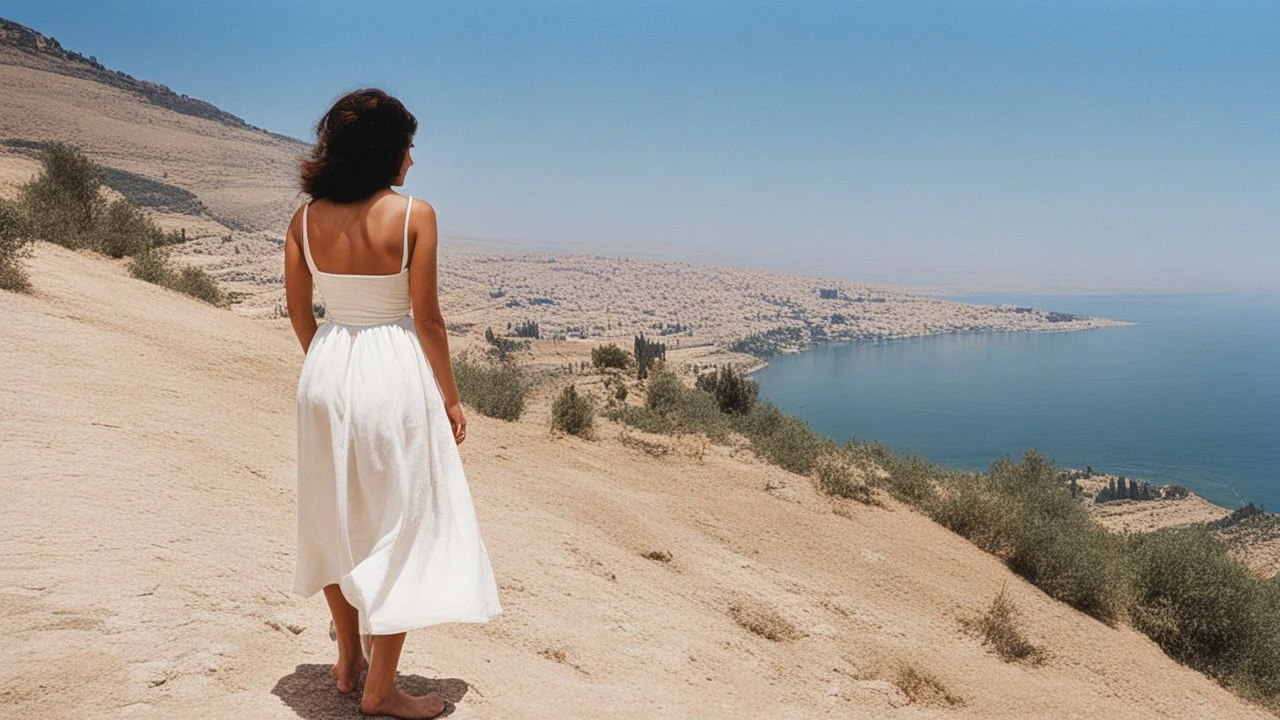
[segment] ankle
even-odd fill
[[[371,686],[366,684],[362,693],[361,704],[368,706],[378,706],[386,703],[396,695],[398,689],[393,685],[388,688],[380,688]]]

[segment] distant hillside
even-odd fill
[[[250,128],[287,141],[302,142],[294,138],[270,132],[247,123],[241,118],[202,100],[177,93],[164,85],[146,80],[140,80],[122,71],[107,69],[93,56],[85,56],[78,52],[63,48],[57,39],[15,22],[0,17],[0,45],[28,54],[32,67],[90,80],[122,89],[158,106],[184,114],[215,121],[237,127]]]
[[[244,120],[205,101],[180,94],[163,85],[105,67],[95,58],[63,47],[56,39],[12,21],[0,19],[0,148],[0,196],[7,196],[35,173],[37,152],[45,142],[67,142],[80,148],[107,171],[108,186],[153,212],[166,229],[185,228],[191,238],[226,238],[232,233],[246,244],[237,251],[256,257],[277,256],[283,231],[298,202],[298,160],[310,149],[310,144],[249,125]]]

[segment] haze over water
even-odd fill
[[[982,470],[1003,453],[1018,458],[1026,448],[1038,448],[1058,464],[1187,486],[1212,502],[1233,507],[1250,500],[1280,511],[1280,295],[1009,296],[983,295],[946,298],[984,304],[1007,303],[1133,322],[1137,325],[1060,333],[959,334],[824,347],[770,360],[770,365],[753,375],[761,383],[761,395],[809,422],[817,431],[842,439],[879,440],[900,451],[913,451],[944,465]]]

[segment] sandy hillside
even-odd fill
[[[60,141],[77,145],[102,165],[146,176],[197,194],[212,215],[222,219],[226,225],[247,231],[277,229],[287,222],[295,203],[297,158],[308,149],[304,143],[242,125],[187,114],[155,104],[127,90],[107,84],[80,64],[46,52],[35,52],[0,34],[0,97],[4,97],[4,110],[0,114],[0,139],[10,144],[5,154],[16,155],[21,142]]]
[[[893,718],[1263,718],[1269,715],[1166,657],[1148,638],[1124,626],[1110,628],[1042,594],[965,541],[891,499],[882,508],[833,504],[801,478],[754,461],[746,451],[682,444],[654,457],[606,423],[595,441],[549,437],[545,390],[520,422],[509,424],[472,414],[472,438],[461,448],[506,611],[489,624],[439,626],[410,633],[401,682],[412,690],[436,689],[454,701],[460,718]],[[128,278],[119,263],[41,243],[30,265],[36,296],[0,295],[0,320],[8,331],[0,357],[3,453],[0,547],[8,561],[0,566],[0,716],[7,718],[112,717],[203,718],[355,718],[355,700],[336,695],[326,671],[334,656],[323,599],[289,595],[293,560],[294,390],[301,352],[285,324],[251,320]],[[1040,667],[1005,664],[960,627],[1004,586],[1024,612],[1029,634],[1050,656]],[[770,608],[793,639],[768,640],[734,621],[732,606],[744,619]],[[641,557],[652,550],[672,553],[669,563]]]

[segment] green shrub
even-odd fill
[[[705,393],[686,387],[677,375],[666,367],[665,361],[658,361],[652,366],[646,398],[646,407],[651,411],[665,416],[671,432],[703,432],[716,441],[726,439],[729,428],[712,398]]]
[[[820,489],[827,494],[868,503],[873,501],[870,489],[863,480],[853,460],[846,452],[823,454],[817,458],[814,464],[814,473]]]
[[[665,361],[666,344],[650,340],[641,333],[634,337],[633,346],[633,354],[635,358],[637,367],[637,379],[643,380],[647,378],[656,361]]]
[[[221,306],[225,304],[225,296],[214,279],[201,268],[189,266],[183,266],[169,286],[173,289],[216,306]]]
[[[92,246],[100,252],[114,258],[138,255],[162,243],[165,236],[156,223],[139,209],[127,201],[120,199],[111,203],[97,220],[94,228]]]
[[[667,369],[663,363],[658,363],[649,377],[646,395],[646,407],[657,412],[673,412],[679,404],[686,390],[685,386],[676,373]]]
[[[478,361],[471,359],[466,350],[458,353],[451,361],[461,400],[482,414],[492,417],[512,421],[518,419],[524,410],[528,384],[520,368],[515,363]]]
[[[847,444],[848,450],[873,462],[888,474],[887,479],[877,480],[876,484],[883,485],[898,499],[924,508],[933,499],[935,479],[949,472],[914,453],[903,457],[879,442],[861,444],[851,440]]]
[[[175,274],[167,254],[163,249],[154,248],[133,256],[127,266],[131,275],[136,278],[156,285],[168,286],[174,282]]]
[[[945,472],[939,479],[939,487],[922,506],[935,520],[1004,560],[1010,568],[1052,596],[1108,624],[1114,623],[1124,604],[1124,578],[1123,551],[1117,538],[1093,522],[1086,509],[1072,498],[1069,489],[1058,481],[1056,468],[1038,452],[1028,450],[1019,463],[1005,457],[992,463],[989,473]]]
[[[628,351],[613,343],[593,348],[591,354],[593,366],[598,369],[613,368],[625,370],[633,363],[633,357]]]
[[[609,418],[648,432],[668,434],[690,432],[702,432],[714,441],[724,441],[730,428],[715,403],[714,399],[706,393],[686,387],[675,373],[666,368],[664,363],[657,362],[649,378],[645,406],[618,405],[605,412]]]
[[[817,433],[801,420],[783,412],[768,401],[756,405],[746,415],[732,416],[732,427],[747,437],[755,453],[764,459],[797,474],[809,474],[820,454],[836,449],[834,441]],[[703,393],[704,397],[711,397]]]
[[[676,423],[673,417],[669,414],[653,411],[647,407],[623,404],[607,408],[604,414],[609,419],[650,433],[661,434],[673,434],[676,430]]]
[[[496,335],[489,326],[485,332],[484,337],[491,346],[487,351],[488,356],[502,362],[509,360],[511,353],[521,350],[526,350],[531,348],[530,340],[516,340]]]
[[[30,254],[30,239],[25,215],[17,204],[0,198],[0,289],[17,292],[30,292],[31,284],[22,261]]]
[[[187,266],[176,269],[164,248],[151,247],[130,258],[127,268],[133,277],[183,293],[217,306],[225,304],[226,298],[215,282],[203,269]]]
[[[1005,546],[1003,517],[1007,509],[1005,500],[992,490],[989,480],[982,472],[957,472],[950,475],[946,484],[934,495],[928,512],[935,521],[969,540],[986,552],[999,553]]]
[[[32,237],[74,248],[92,247],[94,224],[104,205],[99,192],[101,177],[98,167],[79,149],[63,143],[51,143],[44,146],[41,155],[41,169],[38,175],[19,189],[19,199],[29,220]]]
[[[565,388],[555,399],[552,406],[552,426],[569,434],[585,437],[589,434],[594,422],[595,404],[592,395],[578,393],[575,386],[571,384]]]
[[[513,334],[518,337],[527,338],[540,339],[540,329],[537,321],[527,320],[515,327]]]
[[[174,267],[162,246],[184,238],[184,233],[165,234],[153,220],[127,200],[116,200],[107,206],[100,194],[102,172],[80,149],[61,143],[51,143],[43,146],[40,174],[19,189],[20,206],[27,219],[31,237],[49,241],[72,248],[91,248],[114,258],[131,257],[127,268],[134,277],[184,293],[218,306],[226,305],[226,297],[215,282],[203,269],[192,267]]]
[[[759,392],[759,384],[740,373],[735,371],[732,365],[726,365],[709,373],[698,376],[696,385],[700,389],[710,393],[714,396],[721,411],[728,414],[746,414],[755,406]]]
[[[1252,578],[1244,566],[1228,556],[1226,546],[1205,528],[1196,525],[1155,531],[1130,538],[1133,573],[1133,625],[1148,635],[1172,657],[1223,682],[1246,685],[1261,696],[1275,699],[1280,693],[1280,621],[1275,584]]]

